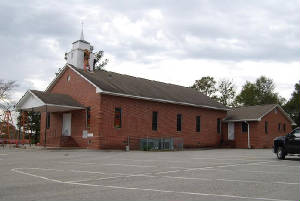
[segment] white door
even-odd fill
[[[62,136],[71,136],[71,113],[63,113],[63,119],[62,132]]]
[[[234,123],[228,123],[228,140],[234,140],[235,139],[235,135],[234,131],[235,125]]]

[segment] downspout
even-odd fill
[[[85,128],[87,131],[87,125],[88,125],[87,121],[87,117],[88,113],[87,115],[88,108],[86,106],[85,108],[85,115],[86,113],[85,118]]]
[[[45,111],[45,123],[44,136],[44,146],[46,149],[46,142],[47,128],[47,106],[46,104]]]
[[[244,122],[247,124],[248,130],[248,149],[251,149],[250,136],[250,126],[248,122],[246,121]]]
[[[20,110],[20,115],[19,128],[17,140],[18,145],[19,144],[21,132],[21,120],[22,116],[21,118],[22,112],[22,110]]]
[[[32,107],[31,114],[31,119],[30,128],[30,132],[29,143],[31,147],[32,130],[33,124],[33,111],[34,111]]]

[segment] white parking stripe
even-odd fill
[[[292,201],[290,200],[276,199],[272,198],[256,197],[250,197],[234,195],[219,194],[203,193],[195,192],[179,191],[165,190],[161,189],[141,188],[136,187],[116,186],[106,185],[94,184],[78,183],[80,182],[74,183],[76,182],[65,182],[58,180],[52,179],[45,177],[28,173],[24,172],[20,170],[22,168],[15,168],[11,170],[13,171],[22,174],[42,179],[53,182],[66,184],[77,185],[85,186],[98,187],[108,188],[117,189],[129,190],[146,191],[165,193],[182,194],[199,196],[214,197],[222,197],[229,198],[244,199],[257,200],[276,201]]]
[[[24,169],[37,170],[50,171],[64,172],[65,170],[52,169],[48,168],[16,168],[19,169]]]
[[[155,166],[154,166],[150,165],[152,166],[148,165],[139,165],[125,164],[104,164],[101,166],[117,166],[132,167],[139,167],[143,168],[152,167],[157,167]]]
[[[68,164],[72,164],[85,165],[95,165],[98,163],[92,163],[78,162],[69,162],[63,161],[58,163]]]
[[[220,160],[224,161],[229,160],[246,161],[250,161],[248,160],[244,160],[247,159],[251,159],[259,161],[267,159],[265,158],[248,157],[234,158],[202,158],[196,157],[198,158],[191,158],[194,160]]]
[[[88,171],[74,170],[62,170],[54,169],[34,168],[16,168],[11,171],[17,170],[19,171],[24,169],[52,171],[63,172],[67,172],[88,173],[94,174],[113,175],[121,175],[119,176],[108,177],[96,178],[88,179],[73,181],[65,181],[68,182],[75,182],[73,183],[80,182],[95,181],[99,180],[103,180],[119,178],[140,177],[162,178],[177,179],[189,180],[210,181],[219,181],[230,182],[251,183],[272,184],[276,184],[295,185],[299,185],[299,183],[283,182],[282,181],[268,182],[253,180],[239,180],[222,178],[210,179],[212,178],[194,177],[190,177],[170,176],[162,176],[164,175],[157,176],[152,174],[154,173],[146,173],[134,174],[114,173],[93,172]]]
[[[71,172],[84,173],[97,174],[105,174],[107,173],[99,172],[89,171],[75,170],[70,170]]]
[[[83,180],[71,181],[65,181],[68,183],[74,183],[83,182],[92,181],[105,180],[118,178],[123,177],[125,176],[116,176],[114,177],[108,177],[93,179],[87,179]]]
[[[271,166],[278,167],[285,167],[298,168],[300,167],[300,165],[294,166],[296,165],[290,166],[292,165],[277,165],[263,164],[250,164],[253,165],[265,166],[269,166],[273,167]]]
[[[275,182],[273,183],[282,184],[295,185],[299,185],[299,183],[295,183],[283,182]]]
[[[236,172],[251,173],[255,173],[270,174],[293,174],[295,173],[288,172],[284,171],[286,172],[280,171],[255,171],[239,170],[223,169],[212,168],[210,169],[202,169],[200,170],[207,171],[213,171],[228,172]]]
[[[235,195],[217,194],[200,193],[194,192],[180,191],[176,191],[157,189],[153,189],[141,188],[133,187],[115,186],[110,186],[94,184],[78,183],[70,183],[68,184],[80,185],[98,187],[110,188],[117,189],[131,190],[148,191],[164,193],[182,194],[191,195],[201,196],[214,197],[222,197],[231,198],[244,199],[257,200],[276,201],[292,201],[290,200],[277,199],[269,198],[252,197],[240,196]]]
[[[183,169],[176,170],[172,170],[170,171],[158,172],[154,174],[162,174],[173,173],[182,171],[186,171],[186,172],[190,171],[201,170],[214,169],[219,168],[230,167],[246,165],[253,164],[268,163],[268,161],[261,161],[263,162],[247,163],[231,164],[225,165],[215,166],[205,167],[193,168],[189,168],[182,170]]]

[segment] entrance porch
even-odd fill
[[[25,94],[16,105],[17,112],[28,111],[39,112],[41,113],[40,128],[40,144],[50,147],[87,147],[88,143],[87,136],[87,112],[86,108],[76,101],[71,97],[67,95],[61,94],[48,93],[34,90],[28,90]]]

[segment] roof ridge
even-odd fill
[[[108,73],[112,73],[117,74],[122,76],[126,76],[138,79],[141,79],[153,82],[155,82],[163,84],[171,85],[184,88],[192,89],[194,88],[184,86],[171,83],[164,82],[150,79],[141,77],[137,77],[132,75],[124,74],[112,71],[102,70],[100,70]],[[76,67],[75,67],[71,66],[77,70],[82,71],[83,71],[83,70]],[[204,95],[206,95],[196,90],[194,91],[196,91]],[[100,71],[95,71],[97,72],[89,72],[92,73],[96,73]],[[88,71],[87,73],[89,73]]]
[[[232,109],[245,108],[253,107],[264,106],[272,106],[270,105],[274,106],[279,104],[274,103],[272,104],[263,104],[255,105],[241,106],[235,107]]]

